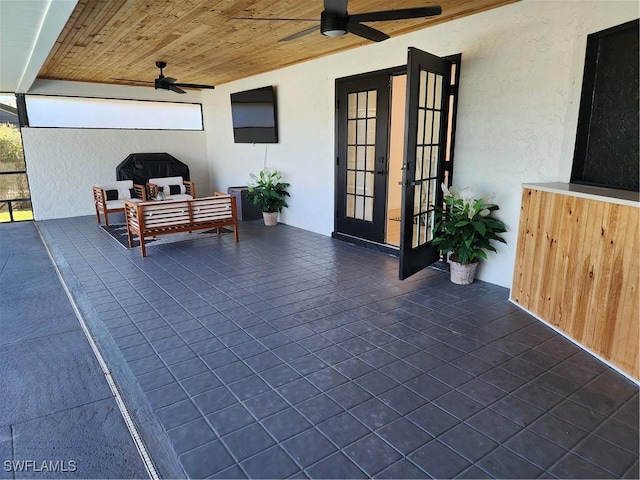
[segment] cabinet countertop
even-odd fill
[[[640,193],[636,192],[609,188],[577,184],[553,182],[547,183],[527,183],[523,184],[523,188],[527,188],[560,194],[613,203],[635,207],[640,207]]]

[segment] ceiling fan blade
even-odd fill
[[[359,36],[376,42],[380,42],[390,38],[388,35],[380,31],[360,23],[352,21],[350,17],[347,27],[349,32]]]
[[[301,18],[292,18],[270,17],[233,17],[232,20],[246,20],[269,21],[296,21],[317,22],[319,19]]]
[[[170,84],[167,89],[180,94],[184,94],[187,92],[178,87],[174,84]]]
[[[174,83],[178,80],[177,79],[170,77],[163,77],[159,79],[162,82],[167,83],[169,84]]]
[[[314,32],[318,31],[319,29],[319,25],[318,25],[311,27],[299,32],[283,38],[277,41],[279,42],[283,42],[293,40]]]
[[[442,14],[442,8],[439,6],[434,6],[432,7],[427,7],[393,10],[372,12],[350,15],[350,19],[351,19],[357,22],[369,22],[395,20],[426,17]]]
[[[338,15],[347,15],[347,0],[324,0],[324,10],[330,13]]]
[[[188,88],[201,89],[213,89],[216,87],[209,85],[200,84],[180,83],[173,83],[172,86]]]
[[[111,80],[124,82],[135,83],[149,84],[154,83],[151,81],[146,81],[130,79],[122,78],[118,78],[110,77],[109,79]]]

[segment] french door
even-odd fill
[[[340,233],[377,243],[384,243],[386,194],[389,102],[389,78],[384,76],[372,77],[340,82],[337,87],[338,127],[336,209],[336,231]]]
[[[449,92],[451,65],[449,61],[414,48],[409,48],[407,68],[407,89],[404,156],[402,190],[402,205],[399,278],[404,279],[428,266],[439,258],[439,251],[432,245],[435,207],[443,203],[443,193],[440,187],[444,180],[449,112]]]
[[[440,186],[445,180],[445,171],[452,168],[453,135],[449,124],[454,122],[449,110],[455,103],[451,84],[452,70],[456,71],[459,60],[441,58],[414,48],[409,48],[407,67],[336,81],[337,117],[336,202],[336,233],[388,246],[399,245],[399,278],[404,279],[424,268],[439,258],[438,250],[432,245],[435,207],[442,204],[443,194]],[[393,76],[406,75],[403,132],[404,153],[401,163],[390,156],[390,135],[397,130],[392,127],[391,90]],[[389,232],[391,224],[397,233],[397,220],[400,224],[398,243],[391,243]],[[396,195],[401,195],[400,209],[391,212],[389,197],[396,200]],[[395,168],[402,169],[401,194],[392,192],[398,189]]]

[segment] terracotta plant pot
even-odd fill
[[[267,226],[273,226],[277,225],[278,221],[278,212],[262,212],[263,214],[264,224]]]
[[[467,285],[471,284],[474,280],[478,262],[466,264],[461,264],[449,258],[450,270],[450,279],[452,283],[460,285]]]

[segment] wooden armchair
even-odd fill
[[[180,176],[174,177],[151,178],[146,185],[147,193],[147,198],[152,199],[156,199],[159,191],[159,187],[162,187],[166,198],[166,200],[188,200],[196,197],[195,190],[195,184],[191,181],[185,180]]]
[[[124,212],[124,207],[125,201],[138,202],[142,202],[147,200],[147,196],[145,187],[141,185],[135,184],[129,179],[124,181],[118,181],[96,185],[92,187],[95,210],[98,223],[101,223],[100,214],[104,214],[105,226],[109,226],[108,214],[116,212]]]

